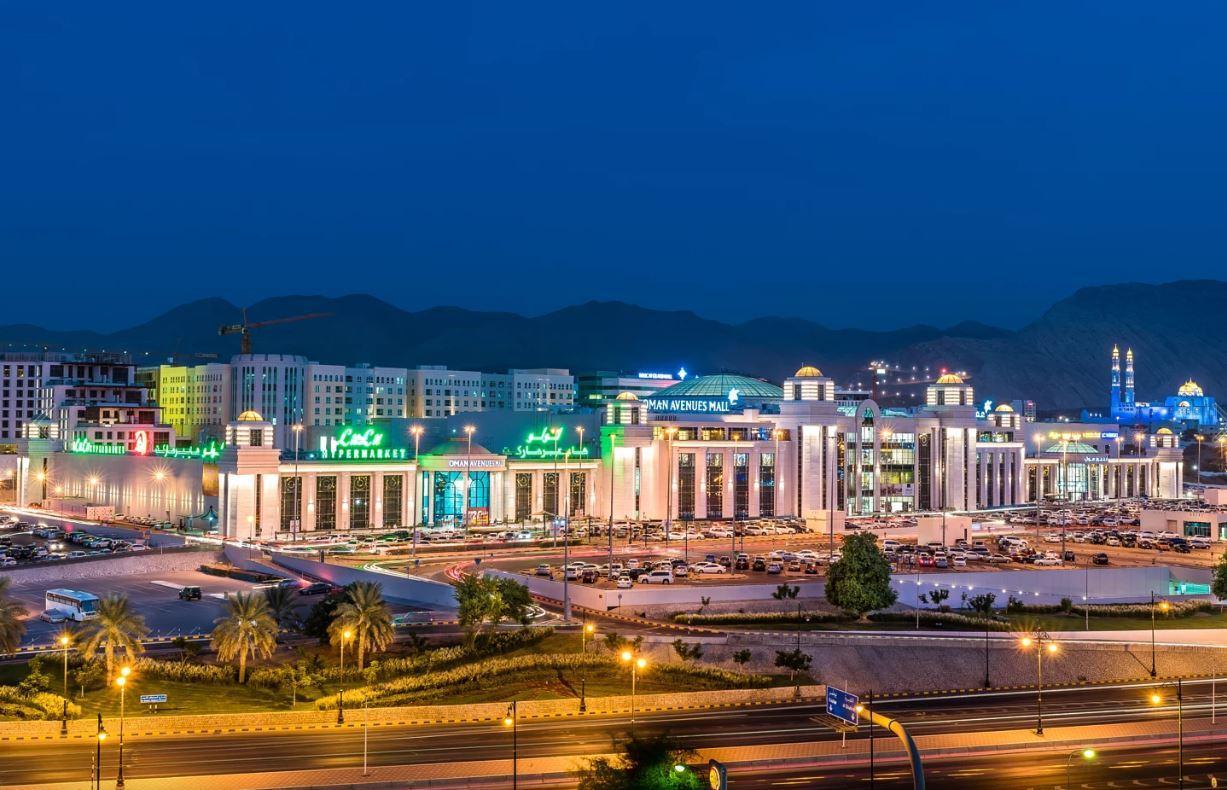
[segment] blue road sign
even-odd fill
[[[167,694],[149,694],[140,696],[140,704],[146,704],[167,703]]]
[[[856,710],[859,700],[856,695],[828,685],[826,697],[826,712],[831,715],[841,720],[854,725],[858,723],[858,715]]]

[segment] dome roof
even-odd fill
[[[616,396],[615,400],[622,401],[638,401],[639,399],[635,393],[626,391],[620,393]]]
[[[804,365],[795,372],[794,377],[799,378],[812,378],[821,377],[822,375],[821,371],[813,365]]]
[[[476,442],[472,442],[471,447],[467,437],[452,437],[431,449],[428,454],[432,456],[483,456],[494,455],[489,449]]]
[[[243,422],[262,422],[264,419],[261,414],[253,410],[246,410],[239,414],[236,421]]]
[[[1193,380],[1189,379],[1184,384],[1179,387],[1177,395],[1184,396],[1200,397],[1204,395],[1203,389]]]
[[[1161,427],[1156,432],[1157,435],[1171,435],[1173,434],[1172,430],[1166,427]]]
[[[997,406],[993,411],[1000,413],[1014,413],[1015,411],[1012,406],[1008,404],[1002,403]]]
[[[1048,447],[1044,452],[1050,453],[1089,454],[1095,454],[1099,451],[1082,441],[1060,441]]]
[[[936,383],[940,385],[959,385],[963,384],[962,378],[955,374],[951,373],[947,373],[938,378]]]
[[[769,382],[733,374],[718,374],[691,378],[653,393],[652,398],[707,397],[728,397],[730,391],[735,389],[740,398],[756,398],[783,399],[783,389]]]

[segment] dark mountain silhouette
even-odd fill
[[[300,354],[324,362],[396,365],[443,364],[462,369],[500,370],[512,367],[557,366],[574,370],[674,370],[681,364],[698,373],[733,370],[779,381],[804,363],[815,364],[840,381],[851,381],[873,359],[968,370],[980,395],[997,399],[1032,397],[1044,408],[1102,405],[1107,400],[1108,357],[1113,341],[1136,350],[1138,400],[1159,399],[1193,376],[1211,395],[1227,383],[1227,343],[1223,330],[1227,282],[1187,281],[1159,285],[1127,284],[1086,288],[1057,303],[1034,323],[1013,332],[970,321],[944,329],[923,325],[892,330],[834,329],[804,318],[764,317],[733,325],[686,312],[653,310],[618,302],[591,302],[532,317],[447,307],[408,312],[368,295],[275,297],[248,307],[250,322],[321,311],[332,314],[326,318],[257,328],[252,333],[255,352]],[[239,351],[237,336],[218,337],[217,326],[241,321],[240,308],[218,297],[183,304],[141,325],[111,333],[49,330],[29,325],[0,327],[0,348],[129,351],[138,362],[152,363],[173,355],[213,354],[225,360]]]

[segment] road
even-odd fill
[[[129,739],[125,772],[130,778],[342,767],[361,764],[362,729],[298,731],[283,734],[243,733]],[[759,708],[641,715],[636,726],[640,732],[666,730],[694,748],[837,740],[838,736],[816,718],[821,712],[815,705],[789,705]],[[372,765],[437,763],[509,757],[510,734],[499,724],[442,726],[382,726],[369,730],[369,760]],[[913,735],[1028,728],[1034,720],[1034,694],[1002,692],[998,693],[879,702],[877,710],[905,722]],[[1151,705],[1142,686],[1046,692],[1045,725],[1102,724],[1176,716],[1171,704]],[[94,744],[82,740],[5,743],[0,769],[0,786],[79,780],[88,775]],[[518,728],[520,756],[579,756],[610,751],[630,726],[625,716],[563,721],[523,721]],[[1205,683],[1188,683],[1185,689],[1186,722],[1209,715],[1210,687]],[[114,766],[116,743],[110,738],[104,762]],[[359,711],[352,711],[348,721],[361,722]],[[756,776],[754,781],[775,781],[775,776]],[[1151,764],[1134,760],[1129,768]],[[1018,763],[1012,756],[1007,762],[1011,769]]]

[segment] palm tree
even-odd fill
[[[297,609],[298,603],[294,589],[278,586],[264,589],[264,597],[270,614],[279,627],[297,631],[301,626],[301,621]]]
[[[376,651],[383,650],[392,642],[394,634],[391,614],[382,596],[381,584],[369,582],[356,582],[348,587],[347,600],[337,607],[335,617],[329,628],[332,643],[337,644],[341,641],[343,631],[350,630],[357,644],[357,655],[358,671],[363,669],[366,650]]]
[[[247,593],[238,593],[227,599],[228,613],[216,620],[211,640],[220,660],[229,661],[237,658],[239,665],[239,682],[244,683],[248,656],[269,658],[276,647],[277,624],[270,611],[265,598]]]
[[[144,618],[134,611],[126,595],[113,594],[99,600],[96,617],[86,622],[85,641],[82,647],[82,655],[93,656],[100,647],[104,650],[107,685],[112,681],[115,651],[121,649],[130,663],[144,650],[142,641],[148,633]]]
[[[10,577],[0,577],[0,653],[11,653],[17,650],[26,629],[23,618],[27,613],[26,608],[17,601],[9,597],[8,591],[11,581]]]

